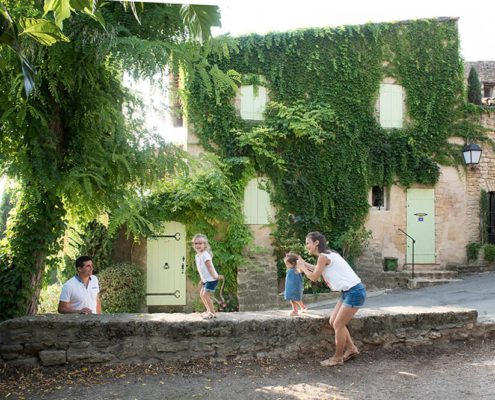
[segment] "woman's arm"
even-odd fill
[[[324,270],[327,266],[329,262],[328,258],[320,255],[318,258],[316,266],[310,264],[305,262],[302,258],[299,259],[297,265],[311,281],[316,282],[322,274]]]

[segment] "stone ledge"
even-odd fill
[[[287,311],[277,311],[224,313],[213,320],[202,320],[199,314],[126,314],[95,316],[91,315],[45,315],[24,317],[6,321],[0,324],[0,360],[13,365],[40,365],[103,363],[118,363],[185,362],[207,357],[214,361],[221,361],[229,359],[252,359],[261,357],[280,358],[293,358],[302,355],[328,353],[332,351],[334,338],[328,324],[328,311],[312,311],[300,317],[289,317]],[[361,310],[349,327],[358,346],[364,350],[370,350],[378,347],[413,346],[426,345],[465,339],[476,332],[477,310],[448,307],[386,307]],[[482,334],[486,335],[495,332],[495,328]]]

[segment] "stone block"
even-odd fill
[[[34,367],[39,365],[39,359],[36,357],[31,357],[27,358],[21,358],[13,360],[8,362],[9,365],[16,367]]]
[[[15,352],[19,352],[23,350],[23,346],[18,344],[13,344],[15,345],[1,345],[0,348],[0,354],[7,353]]]
[[[39,352],[39,357],[43,366],[62,365],[66,363],[67,362],[67,358],[66,351],[62,350],[44,350]]]
[[[87,363],[101,363],[110,362],[114,360],[115,356],[111,354],[107,353],[99,352],[94,350],[69,348],[67,352],[67,361],[74,364]]]

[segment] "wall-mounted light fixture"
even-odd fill
[[[480,146],[476,144],[472,143],[473,144],[468,144],[464,146],[463,150],[463,154],[464,160],[466,165],[473,167],[479,163],[481,156],[482,150]]]

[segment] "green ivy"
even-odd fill
[[[471,114],[464,101],[463,64],[459,54],[459,42],[456,19],[442,19],[348,26],[331,29],[311,29],[240,37],[223,57],[209,56],[210,68],[232,79],[232,83],[207,87],[197,75],[186,81],[185,101],[188,116],[203,147],[219,155],[230,168],[231,183],[236,183],[250,168],[270,178],[271,201],[277,209],[275,237],[279,255],[287,242],[293,239],[301,243],[308,231],[318,230],[326,234],[332,245],[340,250],[350,249],[349,237],[361,231],[369,209],[368,192],[372,186],[399,184],[406,187],[416,183],[434,185],[439,179],[439,165],[460,165],[460,146],[449,144],[447,139],[452,136],[482,140],[483,132],[469,119]],[[387,77],[393,78],[406,90],[407,121],[402,129],[383,129],[378,122],[375,109],[381,81]],[[243,121],[235,110],[236,84],[265,85],[270,97],[263,121]]]

